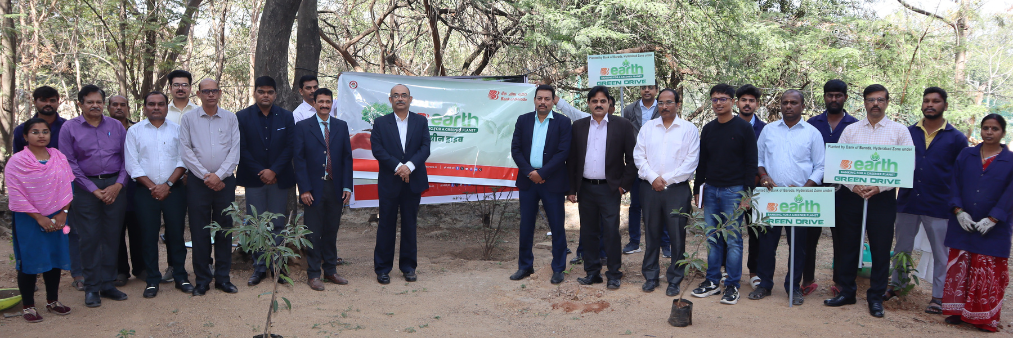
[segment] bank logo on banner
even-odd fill
[[[489,99],[492,100],[497,100],[499,97],[499,91],[497,90],[490,90],[488,96]]]
[[[358,87],[358,83],[355,81],[350,81],[349,84],[349,88],[354,89],[356,89]]]

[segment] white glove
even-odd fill
[[[968,213],[964,211],[960,211],[957,215],[958,222],[964,230],[968,232],[972,232],[976,231],[976,222],[974,222],[972,218]]]
[[[991,218],[985,217],[980,221],[975,224],[977,231],[984,235],[992,229],[992,228],[997,224],[990,219]]]

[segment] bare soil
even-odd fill
[[[932,292],[924,280],[908,297],[887,302],[885,319],[869,317],[863,295],[869,280],[859,279],[859,304],[837,308],[824,307],[821,300],[830,297],[832,245],[830,237],[822,238],[818,254],[817,279],[821,289],[807,297],[804,305],[789,308],[786,292],[778,287],[769,298],[753,302],[745,297],[751,290],[744,276],[741,301],[736,305],[721,305],[717,296],[693,299],[693,325],[678,329],[667,324],[674,298],[664,295],[665,283],[651,294],[642,292],[641,253],[623,256],[624,282],[619,290],[606,290],[605,285],[579,286],[575,279],[584,275],[582,266],[571,266],[564,284],[550,285],[549,250],[535,249],[535,275],[518,282],[506,278],[516,270],[517,220],[513,220],[492,260],[480,261],[482,236],[477,217],[464,205],[423,206],[420,221],[418,282],[408,283],[395,271],[390,285],[378,285],[371,266],[376,224],[368,220],[375,209],[345,210],[337,246],[346,264],[339,267],[339,273],[350,280],[349,286],[326,284],[326,292],[309,290],[303,267],[293,267],[296,284],[279,287],[279,295],[290,300],[293,308],[275,314],[272,332],[287,337],[378,336],[418,335],[423,336],[612,336],[669,337],[680,336],[707,337],[748,336],[763,337],[802,336],[889,336],[960,337],[985,335],[971,327],[946,325],[942,316],[923,313]],[[19,317],[0,319],[0,337],[114,337],[121,333],[139,337],[251,337],[262,331],[268,308],[270,282],[249,288],[245,282],[251,272],[248,264],[236,264],[231,277],[241,292],[229,295],[213,289],[204,297],[191,297],[164,283],[156,299],[141,298],[144,282],[133,278],[121,289],[131,297],[125,301],[104,300],[100,308],[85,308],[84,293],[71,288],[69,272],[64,273],[59,299],[74,310],[68,317],[43,312],[44,322],[30,325]],[[578,229],[576,206],[567,204],[567,237],[571,250],[576,250]],[[0,289],[17,287],[12,259],[0,261]],[[782,285],[788,250],[783,240],[779,252],[775,285]],[[996,336],[1008,336],[1011,287],[1007,289],[1004,326]],[[540,219],[535,243],[548,241],[544,219]],[[9,239],[0,242],[0,257],[9,257],[13,251]],[[701,281],[697,277],[691,285],[684,281],[683,289],[693,288]],[[35,293],[40,304],[45,291]],[[19,305],[5,313],[18,313]]]

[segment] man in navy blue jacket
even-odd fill
[[[894,252],[911,252],[920,224],[924,228],[932,249],[933,267],[932,298],[925,312],[936,314],[942,314],[942,299],[949,251],[944,244],[950,213],[948,208],[951,195],[948,185],[953,179],[952,174],[956,159],[959,153],[968,146],[968,140],[965,135],[948,123],[943,117],[944,112],[948,107],[946,91],[938,87],[928,87],[923,94],[922,112],[924,118],[914,125],[908,127],[914,144],[916,155],[915,183],[912,188],[901,188],[898,193],[895,232],[896,242]],[[891,285],[905,285],[900,277],[908,278],[902,269],[896,269],[893,273]],[[891,298],[897,294],[892,286],[887,290],[884,300]]]
[[[240,134],[240,161],[238,165],[236,177],[237,185],[245,187],[247,213],[251,215],[254,209],[259,213],[270,212],[287,216],[288,189],[296,184],[292,169],[293,148],[291,146],[294,140],[294,120],[291,112],[273,104],[277,97],[275,80],[267,76],[261,76],[255,80],[255,104],[236,113]],[[266,258],[262,258],[260,252],[254,252],[254,272],[248,281],[248,285],[252,286],[260,283],[267,273]],[[273,220],[273,231],[278,234],[287,222],[284,216]],[[280,238],[275,239],[280,245]]]
[[[390,283],[389,273],[392,269],[394,260],[397,217],[399,210],[401,217],[401,233],[399,263],[399,268],[408,282],[416,282],[417,252],[416,230],[418,210],[422,192],[429,188],[425,164],[430,154],[430,141],[428,121],[425,117],[409,111],[412,98],[408,87],[399,83],[391,89],[389,100],[394,113],[379,117],[374,121],[370,139],[372,153],[378,163],[379,223],[374,254],[374,267],[378,282],[382,284]]]
[[[308,285],[314,290],[323,292],[324,286],[320,276],[322,269],[324,279],[336,284],[343,285],[349,283],[346,279],[337,274],[338,259],[336,246],[337,234],[344,205],[348,204],[353,189],[351,148],[347,123],[330,115],[333,93],[324,87],[314,91],[313,100],[317,115],[298,122],[295,128],[294,159],[296,177],[300,192],[300,201],[305,207],[305,223],[311,232],[309,238],[314,247],[307,249],[307,269]]]
[[[519,191],[519,199],[520,209],[519,270],[510,276],[510,280],[520,280],[533,274],[533,254],[532,249],[535,223],[538,212],[538,202],[542,202],[552,234],[552,266],[553,274],[550,281],[553,285],[563,282],[567,251],[564,224],[564,199],[570,185],[566,166],[566,160],[569,154],[572,128],[570,119],[563,115],[551,112],[555,98],[555,89],[547,84],[536,87],[535,102],[536,111],[519,116],[516,123],[511,144],[512,157],[518,168],[516,186]]]

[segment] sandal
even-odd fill
[[[71,285],[73,287],[77,290],[79,291],[83,291],[85,290],[84,283],[84,278],[82,277],[75,277]]]
[[[807,296],[819,288],[817,283],[811,283],[807,285],[802,287],[801,291],[803,296]]]
[[[931,299],[928,306],[925,311],[925,312],[929,314],[941,314],[943,313],[941,300],[935,299]]]
[[[31,323],[35,323],[43,321],[43,317],[37,312],[35,307],[30,307],[28,308],[24,308],[22,316],[27,322]]]
[[[835,285],[831,287],[831,290],[833,297],[836,297],[841,294],[841,291],[837,285]]]
[[[887,290],[885,294],[883,296],[883,301],[887,301],[894,298],[894,297],[898,297],[900,295],[897,292],[891,289],[892,290]],[[940,310],[941,312],[941,307]]]
[[[758,276],[752,276],[749,281],[752,288],[752,289],[756,290],[759,287],[761,280]]]

